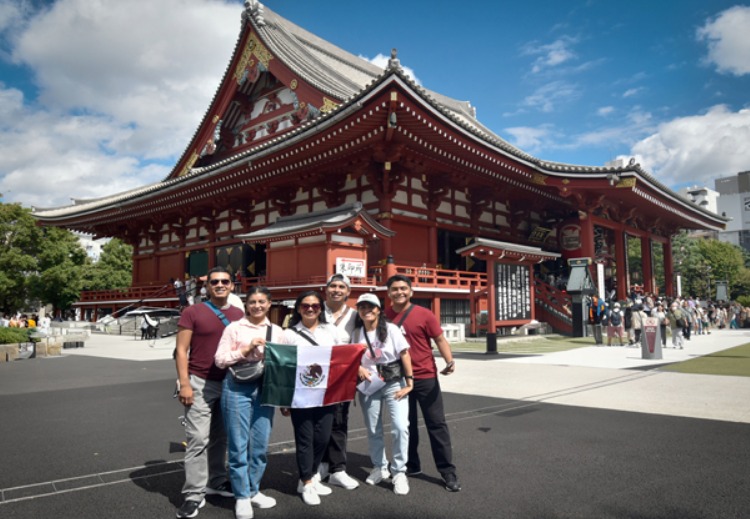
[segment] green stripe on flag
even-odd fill
[[[294,394],[297,369],[297,347],[293,345],[286,345],[267,343],[265,349],[265,363],[263,389],[262,404],[280,407],[291,407]]]

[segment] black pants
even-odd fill
[[[303,409],[291,409],[291,418],[294,430],[296,449],[296,459],[301,482],[310,480],[317,471],[330,438],[335,410],[335,406],[326,406]]]
[[[414,380],[414,388],[409,395],[409,449],[407,467],[408,471],[421,470],[421,463],[418,450],[419,434],[417,405],[421,409],[431,446],[433,458],[437,468],[443,477],[449,474],[455,474],[455,467],[452,462],[452,448],[449,430],[445,417],[441,389],[437,378]]]
[[[332,473],[346,470],[346,464],[347,460],[346,455],[347,450],[348,420],[350,402],[343,402],[333,406],[335,410],[330,439],[322,460],[329,464],[329,472]]]
[[[664,347],[666,347],[667,341],[667,325],[664,324],[660,324],[660,329],[662,345]]]
[[[595,342],[598,345],[603,344],[602,325],[599,323],[592,325]]]

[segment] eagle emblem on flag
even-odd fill
[[[321,384],[325,377],[323,373],[323,369],[320,365],[316,364],[308,365],[305,370],[300,373],[300,380],[303,385],[307,387],[316,387]]]

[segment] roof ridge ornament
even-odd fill
[[[401,68],[400,60],[397,57],[397,52],[398,52],[396,48],[391,49],[391,58],[389,59],[387,68],[390,70],[393,70]]]
[[[264,9],[264,5],[257,0],[245,0],[244,4],[245,8],[243,15],[246,19],[251,19],[257,26],[261,27],[266,25],[263,15]]]

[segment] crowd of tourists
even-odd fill
[[[663,347],[667,347],[667,337],[670,336],[673,347],[682,349],[687,341],[694,335],[710,334],[712,329],[735,328],[750,328],[750,308],[743,307],[737,302],[718,302],[702,300],[692,296],[672,298],[660,297],[650,294],[633,294],[624,301],[603,301],[596,295],[589,297],[589,323],[593,325],[596,344],[603,344],[603,331],[606,331],[607,345],[635,345],[640,343],[644,320],[648,317],[657,317]]]
[[[178,399],[185,408],[186,438],[184,500],[176,514],[178,518],[196,517],[210,494],[234,498],[236,519],[252,519],[255,510],[277,506],[276,498],[261,492],[262,478],[269,464],[268,447],[276,408],[262,404],[263,378],[257,376],[259,362],[265,357],[267,343],[295,345],[300,355],[314,355],[317,348],[360,343],[362,355],[357,375],[358,396],[367,432],[371,468],[363,483],[374,487],[386,483],[398,497],[409,494],[409,478],[421,474],[424,467],[418,453],[418,411],[422,413],[435,465],[444,489],[453,492],[461,491],[453,459],[451,439],[444,411],[437,365],[430,345],[433,340],[446,364],[439,374],[448,375],[455,371],[455,362],[437,318],[428,310],[412,303],[411,281],[406,277],[397,275],[387,280],[388,309],[374,293],[362,294],[353,306],[347,304],[351,289],[349,277],[336,273],[328,281],[324,295],[312,290],[298,295],[286,330],[268,321],[271,302],[269,290],[258,286],[248,290],[245,305],[236,306],[229,303],[235,280],[224,268],[214,268],[206,276],[207,301],[185,307],[178,324],[175,358],[178,377]],[[352,491],[361,484],[347,472],[347,434],[350,403],[294,405],[280,408],[281,415],[292,420],[296,448],[297,490],[303,502],[311,506],[321,505],[321,498],[333,493],[331,485]],[[390,423],[390,460],[385,451],[384,412]]]

